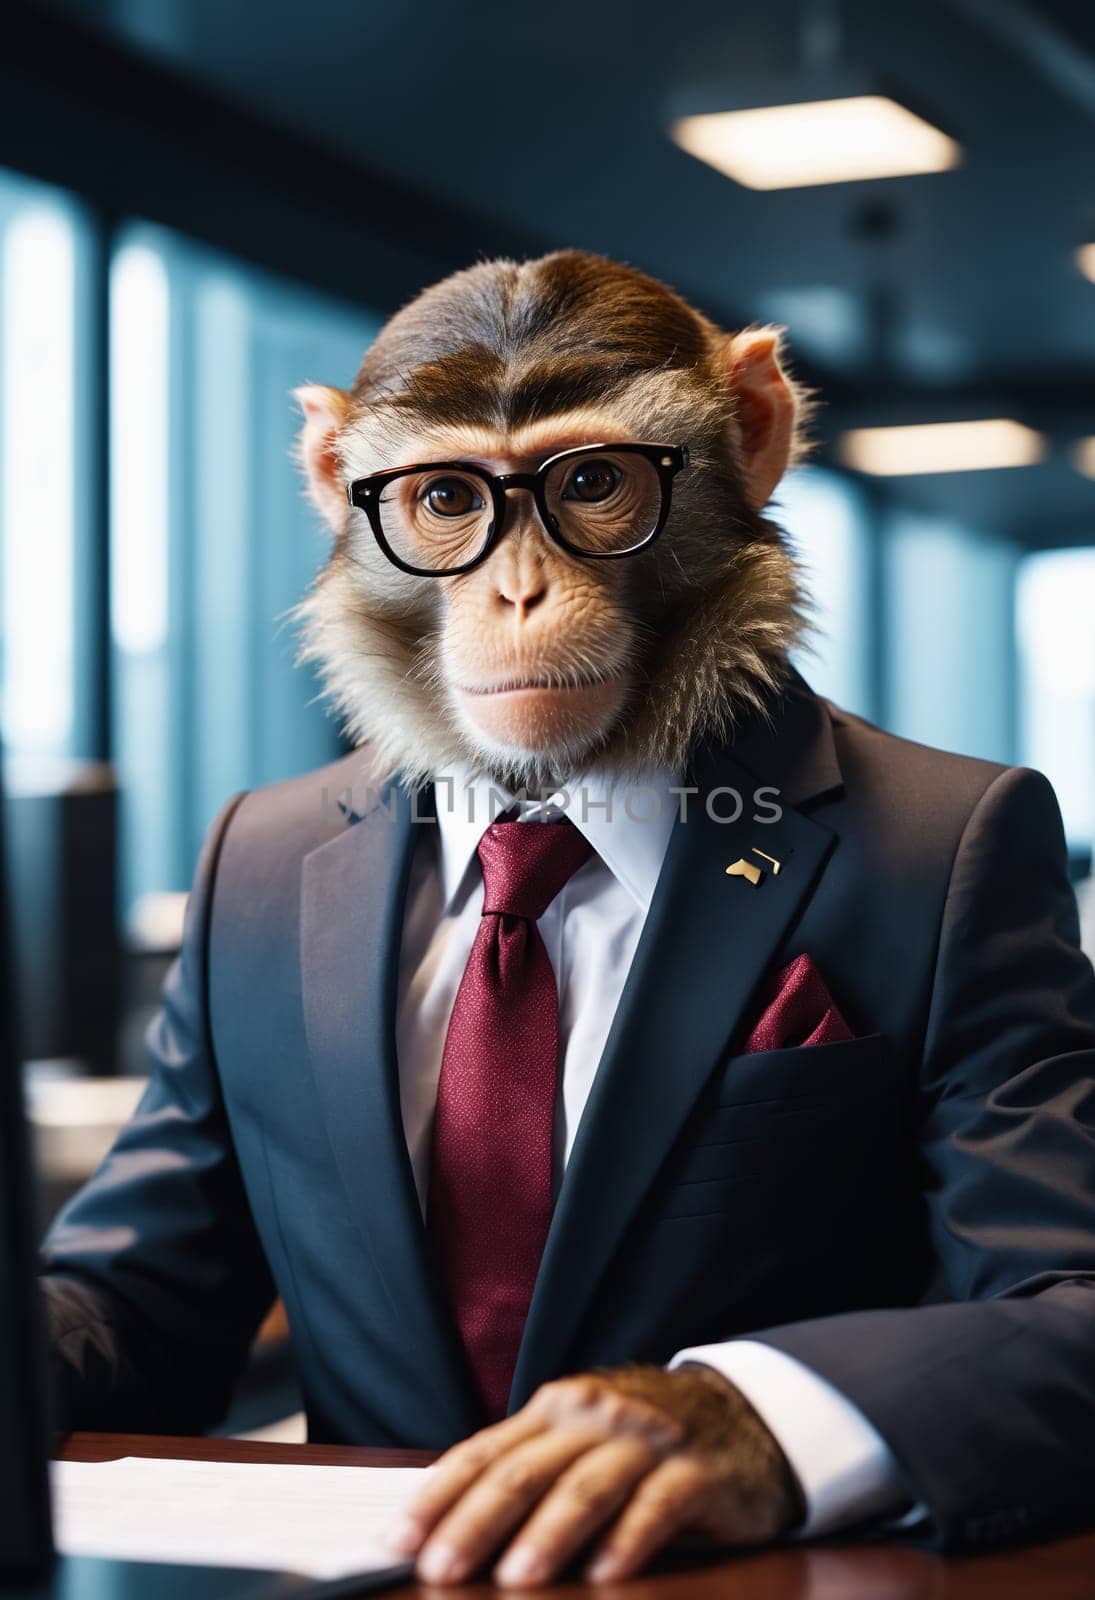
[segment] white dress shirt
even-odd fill
[[[555,1125],[556,1187],[561,1180],[662,866],[678,803],[665,776],[627,788],[591,779],[556,801],[591,844],[594,853],[567,883],[538,922],[558,988],[561,1066]],[[431,1134],[444,1042],[455,997],[480,921],[484,888],[476,850],[483,831],[505,806],[497,787],[458,770],[436,782],[437,825],[422,823],[411,869],[401,949],[397,1039],[402,1120],[420,1202],[425,1209]],[[714,1367],[732,1381],[763,1418],[796,1473],[808,1508],[802,1536],[818,1535],[872,1517],[900,1512],[909,1499],[888,1446],[859,1410],[825,1380],[794,1358],[757,1341],[740,1339],[680,1351],[669,1365],[695,1360]],[[542,816],[542,805],[520,802],[521,821]]]

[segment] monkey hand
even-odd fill
[[[453,1583],[468,1579],[490,1562],[496,1582],[521,1588],[546,1583],[586,1551],[585,1577],[595,1582],[633,1576],[658,1552],[676,1540],[738,1547],[771,1541],[794,1525],[803,1513],[800,1489],[777,1442],[738,1390],[714,1370],[696,1365],[668,1371],[656,1366],[636,1365],[556,1380],[540,1388],[522,1410],[453,1447],[438,1461],[392,1538],[402,1555],[417,1557],[417,1576],[430,1583]]]

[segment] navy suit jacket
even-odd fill
[[[702,791],[674,827],[663,871],[562,1184],[516,1365],[511,1410],[554,1375],[627,1361],[663,1362],[683,1346],[748,1334],[795,1355],[840,1388],[878,1428],[931,1519],[929,1537],[949,1548],[984,1547],[1095,1522],[1095,977],[1081,953],[1058,808],[1043,776],[912,745],[827,705],[799,683],[730,745],[698,752],[693,779]],[[197,873],[182,951],[150,1035],[154,1074],[144,1100],[102,1167],[57,1221],[44,1247],[55,1362],[66,1426],[193,1431],[215,1423],[275,1290],[286,1304],[312,1439],[444,1448],[484,1422],[432,1262],[402,1132],[393,1031],[403,902],[417,827],[399,791],[368,796],[361,752],[312,775],[233,799],[211,828]],[[742,1054],[754,997],[766,974],[802,951],[812,956],[856,1038],[818,1046]],[[755,845],[784,865],[756,886],[724,869]],[[752,821],[758,784],[782,791],[779,821]],[[744,796],[743,816],[730,824],[731,796],[702,797],[725,785]]]

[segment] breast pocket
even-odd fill
[[[853,1176],[861,1150],[876,1139],[885,1140],[888,1125],[895,1121],[899,1097],[893,1075],[889,1041],[880,1033],[852,1040],[739,1055],[728,1058],[700,1101],[668,1165],[664,1216],[708,1215],[728,1207],[739,1213],[744,1202],[772,1204],[809,1191],[813,1182],[838,1183]]]
[[[742,1054],[731,1057],[718,1072],[708,1104],[719,1106],[756,1105],[804,1097],[824,1098],[842,1090],[859,1077],[885,1067],[888,1052],[886,1036],[880,1032],[849,1040]]]

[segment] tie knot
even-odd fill
[[[486,828],[477,850],[484,877],[483,914],[505,914],[537,921],[576,870],[593,853],[589,842],[566,818],[548,822],[499,821]]]

